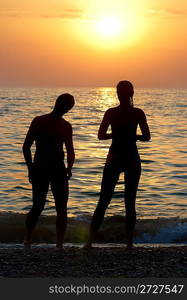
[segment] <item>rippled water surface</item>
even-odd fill
[[[1,159],[0,178],[1,182],[0,189],[0,211],[27,212],[31,206],[31,187],[27,179],[27,173],[22,154],[22,144],[30,122],[35,116],[47,113],[51,110],[57,95],[68,91],[75,96],[76,104],[70,113],[64,117],[73,124],[74,136],[74,142],[76,153],[76,160],[73,171],[73,176],[70,183],[70,195],[68,207],[69,216],[79,216],[85,214],[92,214],[98,200],[102,171],[110,141],[97,141],[97,134],[98,128],[105,110],[117,104],[114,88],[38,89],[18,89],[0,89],[1,138],[0,143]],[[187,217],[187,138],[187,105],[185,101],[187,90],[163,89],[137,89],[134,98],[135,106],[142,108],[146,113],[152,136],[152,140],[148,142],[137,142],[142,162],[142,174],[137,197],[137,213],[139,217]],[[121,175],[111,203],[107,211],[107,215],[124,214],[123,187],[123,176]],[[51,192],[49,192],[45,210],[45,214],[54,214],[54,204]]]

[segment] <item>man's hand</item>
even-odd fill
[[[30,183],[32,183],[34,174],[34,170],[33,166],[29,168],[28,171],[28,178]]]
[[[72,173],[71,168],[66,168],[67,176],[68,180],[72,177]]]

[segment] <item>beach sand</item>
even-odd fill
[[[91,251],[86,251],[79,247],[65,247],[65,250],[58,250],[53,247],[35,247],[29,251],[25,251],[21,248],[9,247],[0,247],[0,277],[13,278],[49,278],[72,277],[79,278],[83,277],[100,278],[105,277],[118,278],[122,277],[127,278],[141,278],[145,277],[160,278],[187,278],[187,246],[153,246],[145,247],[138,244],[131,253],[127,252],[124,247],[113,247],[109,246],[105,247],[94,247]]]

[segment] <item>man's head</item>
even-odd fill
[[[54,108],[55,113],[60,114],[58,115],[62,115],[68,112],[74,105],[75,101],[74,102],[74,98],[71,94],[65,93],[61,95],[57,98]]]
[[[117,92],[118,98],[121,104],[127,105],[129,104],[130,106],[130,100],[132,100],[134,92],[134,89],[132,83],[128,81],[124,80],[125,81],[120,81],[117,85]]]

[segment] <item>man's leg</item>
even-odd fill
[[[67,206],[69,190],[69,186],[67,178],[67,176],[63,170],[62,174],[57,174],[60,176],[55,176],[51,181],[51,188],[55,201],[57,215],[56,220],[56,231],[57,239],[56,246],[57,248],[61,248],[63,247],[64,237],[66,229],[67,223]]]
[[[32,234],[35,227],[38,221],[38,219],[41,213],[44,208],[49,185],[49,181],[47,177],[41,174],[41,172],[37,172],[37,170],[36,169],[36,173],[34,176],[32,184],[33,204],[31,209],[27,216],[26,221],[26,230],[24,242],[25,244],[25,248],[30,248],[31,244]]]
[[[105,213],[106,210],[110,202],[116,185],[119,178],[120,171],[119,170],[115,165],[111,164],[106,164],[104,168],[102,181],[99,201],[96,208],[92,218],[90,230],[90,234],[88,242],[85,247],[91,247],[92,242],[103,221]]]
[[[125,173],[125,198],[126,216],[125,221],[126,227],[127,249],[132,249],[133,244],[133,240],[134,230],[136,222],[136,211],[135,207],[136,195],[138,187],[140,177],[141,173],[141,165],[139,160],[135,160],[130,164],[129,165]]]

